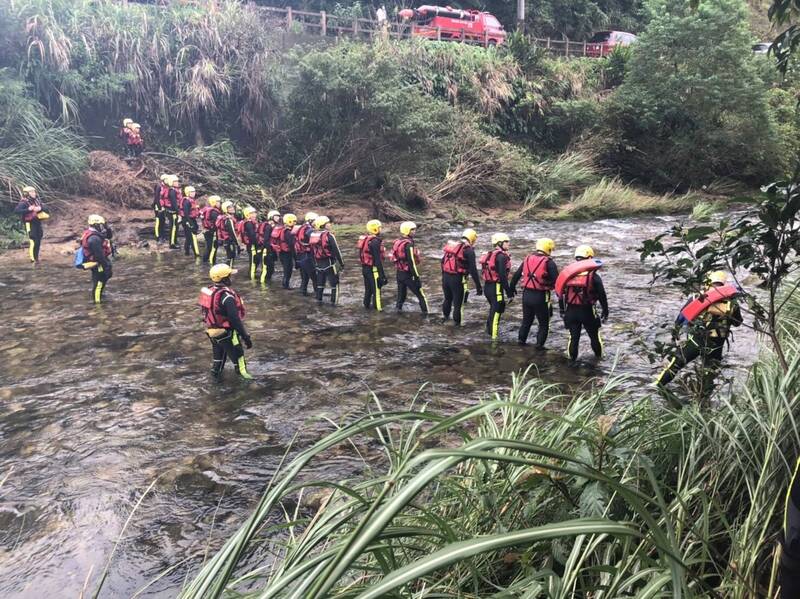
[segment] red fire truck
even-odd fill
[[[398,16],[412,24],[411,35],[431,39],[466,41],[491,46],[502,44],[505,40],[507,34],[498,20],[491,13],[474,10],[461,10],[447,6],[443,7],[439,6],[424,5],[414,9],[406,9],[399,11]]]

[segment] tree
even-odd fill
[[[651,21],[636,45],[625,81],[610,102],[606,127],[611,143],[606,146],[610,163],[619,165],[624,174],[670,188],[697,186],[721,177],[730,177],[758,184],[775,176],[786,166],[772,156],[774,126],[766,96],[766,86],[759,76],[750,47],[746,5],[743,0],[701,0],[695,9],[682,0],[648,0],[646,6]]]

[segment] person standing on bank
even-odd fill
[[[518,282],[522,280],[522,297],[523,317],[518,336],[518,343],[525,346],[534,319],[538,320],[538,328],[536,338],[536,349],[543,349],[548,336],[553,309],[551,299],[551,294],[558,276],[558,269],[551,257],[552,251],[556,248],[553,239],[543,238],[536,241],[535,251],[524,259],[513,276],[511,282],[511,288],[515,293]]]
[[[15,213],[19,215],[21,219],[29,240],[29,258],[31,262],[35,264],[39,262],[39,256],[43,232],[42,221],[47,219],[49,216],[39,198],[35,188],[32,186],[25,186],[22,190],[24,195],[15,208]]]

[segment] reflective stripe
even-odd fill
[[[98,304],[101,303],[101,297],[103,286],[103,282],[99,281],[98,280],[96,287],[95,286],[94,299],[94,303]]]
[[[215,234],[211,242],[212,246],[209,256],[209,261],[212,265],[216,262],[215,261],[217,250],[217,243],[216,234]]]
[[[170,241],[171,245],[175,245],[177,241],[177,214],[173,213],[170,216],[172,222],[171,231]]]
[[[197,237],[197,235],[190,233],[192,236],[192,241],[193,245],[194,253],[195,256],[199,256],[200,252],[199,251],[199,247]]]
[[[154,228],[155,238],[158,239],[160,235],[160,220],[158,216],[158,214],[155,218],[155,226]]]
[[[492,339],[496,339],[498,336],[498,332],[500,315],[499,311],[494,314],[492,326]]]
[[[373,274],[375,289],[375,305],[377,311],[382,311],[381,291],[378,285],[378,281],[380,277],[379,272],[377,267],[373,266]]]
[[[267,266],[267,262],[266,260],[268,253],[267,247],[261,249],[262,256],[261,265],[262,269],[261,271],[260,280],[261,284],[266,284]]]
[[[251,245],[250,254],[250,276],[251,280],[256,280],[256,249],[255,245]]]
[[[468,294],[468,282],[467,275],[463,275],[462,279],[463,289],[463,295],[461,304],[460,309],[460,320],[462,324],[463,322],[464,306],[467,300]]]

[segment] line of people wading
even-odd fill
[[[331,305],[339,300],[339,277],[345,265],[329,217],[308,211],[300,223],[294,214],[270,210],[261,221],[256,209],[248,205],[238,214],[234,203],[211,194],[201,209],[193,186],[181,187],[178,176],[164,174],[153,190],[154,236],[178,250],[178,231],[182,228],[184,253],[212,265],[209,274],[213,285],[201,291],[199,303],[213,352],[212,374],[219,378],[228,359],[242,378],[250,379],[243,352],[253,344],[244,324],[245,309],[241,296],[230,286],[234,263],[244,253],[250,278],[265,284],[272,280],[280,263],[282,288],[289,289],[295,268],[299,273],[301,294],[310,295],[309,284],[318,302],[322,302],[327,288]],[[580,337],[585,331],[596,359],[602,358],[604,351],[601,330],[610,313],[605,289],[598,271],[602,265],[589,245],[577,246],[573,262],[560,270],[551,256],[556,242],[546,237],[536,241],[535,248],[514,270],[509,252],[510,238],[502,232],[491,236],[491,249],[477,260],[475,248],[479,233],[467,227],[458,240],[449,240],[442,249],[443,323],[452,319],[456,326],[461,326],[471,279],[478,294],[483,294],[488,303],[486,334],[497,340],[500,320],[510,302],[521,289],[522,317],[517,343],[526,346],[533,323],[537,322],[535,349],[544,350],[554,311],[553,295],[555,291],[559,313],[568,332],[566,356],[571,363],[578,359]],[[688,338],[657,378],[655,384],[663,389],[685,365],[699,358],[703,358],[703,391],[710,394],[721,365],[723,350],[732,328],[743,322],[736,298],[742,291],[727,283],[727,274],[719,271],[709,274],[707,289],[684,305],[677,322],[690,325]],[[427,316],[430,308],[419,272],[420,254],[415,244],[416,224],[409,221],[400,224],[400,235],[386,252],[381,221],[371,219],[356,245],[364,283],[363,307],[382,312],[384,290],[388,281],[384,262],[394,263],[397,288],[395,310],[402,311],[410,292],[416,296],[422,315]],[[90,215],[73,265],[92,272],[92,301],[101,303],[112,272],[113,232],[101,215]],[[47,213],[34,188],[27,186],[17,208],[28,234],[30,260],[37,263]],[[202,256],[198,240],[201,228],[205,244]]]

